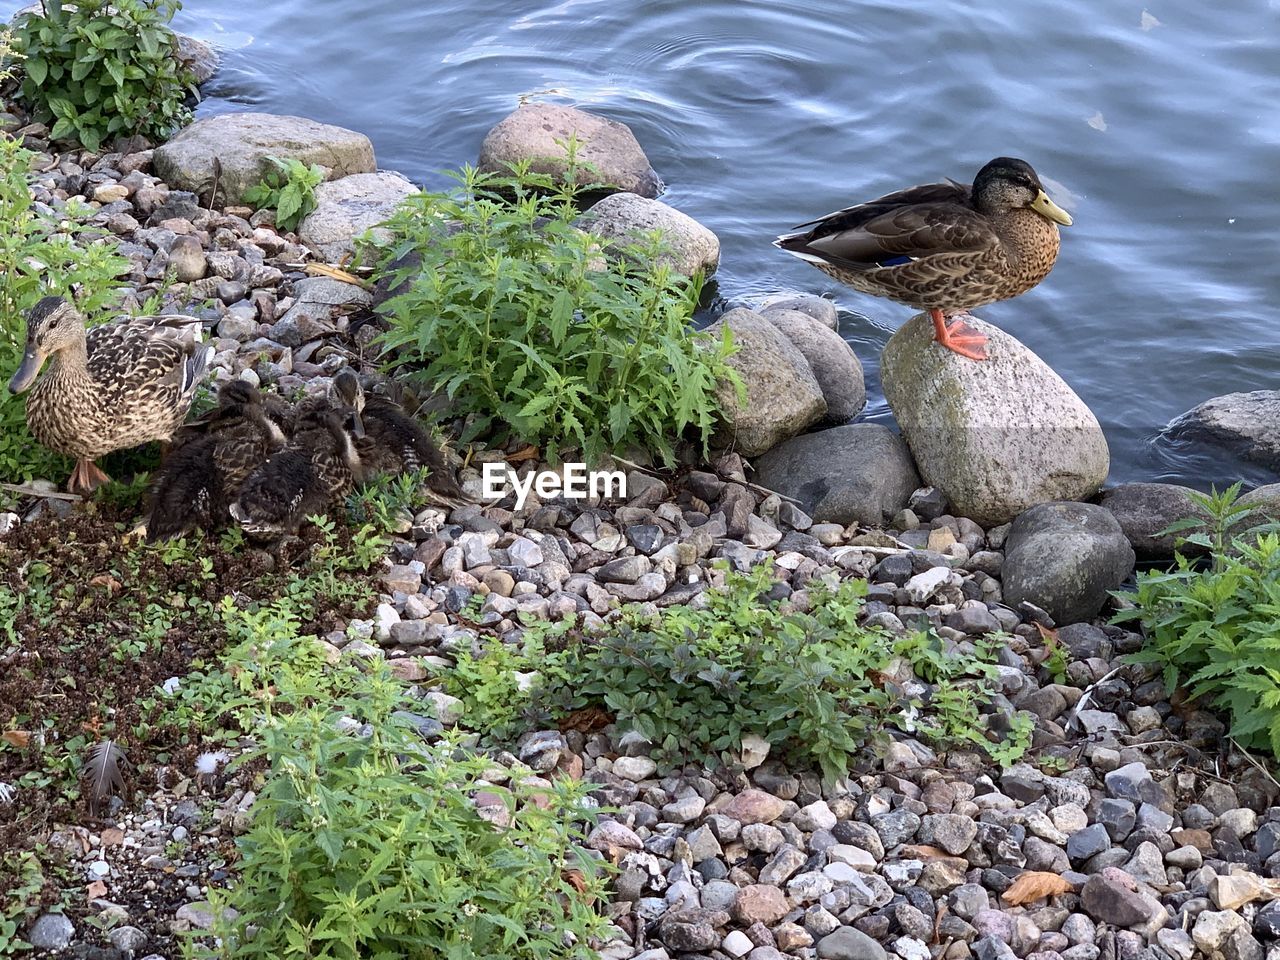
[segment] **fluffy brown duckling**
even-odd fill
[[[367,482],[379,476],[404,474],[426,468],[428,472],[425,483],[429,490],[443,498],[466,499],[442,451],[425,428],[399,405],[387,397],[365,395],[355,371],[345,368],[334,377],[333,390],[339,403],[350,411],[354,440],[360,459],[360,482]]]
[[[183,428],[175,439],[174,447],[166,458],[156,480],[147,528],[149,540],[178,536],[195,529],[218,530],[230,521],[229,506],[250,474],[287,441],[283,426],[268,410],[280,411],[279,405],[270,404],[254,386],[242,380],[233,380],[221,387],[216,408],[203,419]]]
[[[267,539],[295,534],[309,515],[323,512],[339,502],[352,489],[362,468],[354,440],[346,425],[346,412],[327,398],[306,399],[299,404],[295,431],[288,444],[251,472],[228,509],[231,515],[248,535]]]

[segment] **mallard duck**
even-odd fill
[[[30,390],[26,405],[27,421],[36,439],[51,450],[77,458],[68,486],[73,492],[89,492],[110,479],[93,461],[111,452],[156,440],[168,441],[181,425],[213,355],[211,346],[200,350],[201,324],[197,318],[181,316],[128,317],[86,331],[84,317],[63,297],[45,297],[29,312],[24,356],[8,387],[14,395]],[[46,360],[50,361],[47,372],[39,374]]]
[[[148,540],[181,535],[193,529],[218,530],[230,520],[229,508],[248,476],[287,441],[281,420],[292,411],[266,401],[255,387],[243,380],[231,380],[220,389],[216,408],[206,417],[186,426],[175,436],[174,447],[165,459],[155,482],[147,530]]]
[[[427,468],[426,487],[443,498],[460,499],[465,497],[442,452],[426,429],[397,403],[386,396],[366,396],[355,372],[345,367],[334,377],[333,386],[338,402],[350,412],[355,444],[360,460],[360,482],[367,482],[379,476],[401,474]]]
[[[354,441],[346,426],[347,412],[327,397],[303,399],[298,406],[295,433],[285,448],[272,455],[249,475],[229,509],[231,515],[249,535],[260,537],[274,537],[294,534],[308,515],[324,511],[342,499],[352,488],[361,469]]]
[[[1071,225],[1072,218],[1049,198],[1032,166],[1019,159],[997,157],[979,171],[971,187],[952,181],[913,187],[824,216],[775,239],[775,245],[859,291],[929,311],[938,344],[972,360],[984,360],[986,337],[961,320],[947,322],[948,315],[1014,297],[1036,286],[1053,268],[1059,249],[1058,225]]]

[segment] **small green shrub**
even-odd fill
[[[1230,735],[1249,748],[1269,749],[1280,759],[1280,536],[1273,531],[1245,536],[1241,532],[1250,519],[1251,510],[1236,503],[1239,484],[1222,493],[1194,496],[1209,520],[1188,519],[1169,529],[1188,533],[1183,542],[1211,550],[1209,561],[1202,565],[1178,553],[1173,570],[1140,573],[1136,594],[1121,594],[1135,605],[1117,615],[1116,622],[1140,621],[1146,637],[1145,649],[1129,657],[1130,662],[1157,666],[1170,693],[1180,684],[1186,686],[1192,696],[1229,713]]]
[[[774,582],[771,566],[762,565],[748,575],[730,575],[725,590],[710,592],[705,610],[673,605],[651,620],[631,611],[602,634],[582,635],[563,622],[527,630],[520,645],[493,644],[480,659],[461,654],[454,674],[444,676],[445,691],[464,700],[464,724],[499,742],[547,719],[598,705],[613,713],[623,731],[638,731],[654,745],[652,756],[671,769],[691,760],[713,766],[733,760],[745,734],[757,734],[798,762],[818,769],[830,780],[845,775],[869,747],[884,746],[891,727],[912,732],[944,745],[975,745],[1002,764],[1017,761],[1029,743],[1030,728],[1021,723],[1004,739],[991,735],[979,710],[996,685],[994,644],[981,645],[976,655],[965,656],[927,632],[895,637],[857,625],[857,617],[866,588],[864,581],[848,580],[834,590],[814,584],[810,612],[786,612],[763,598]],[[533,684],[519,683],[516,673],[537,672]],[[926,699],[915,679],[933,687]]]
[[[73,211],[61,222],[51,222],[36,213],[29,188],[32,154],[11,137],[0,135],[0,222],[5,226],[0,232],[0,370],[6,380],[17,369],[25,342],[27,313],[41,297],[52,294],[73,296],[86,316],[98,315],[117,297],[116,278],[128,272],[130,263],[117,253],[114,241],[100,238],[71,219]],[[26,427],[25,400],[0,389],[0,482],[19,482],[37,477],[51,478],[66,471],[65,460],[36,443]]]
[[[239,841],[238,880],[229,891],[210,891],[221,947],[200,955],[234,958],[323,958],[412,957],[466,960],[495,957],[543,960],[596,957],[588,942],[605,930],[605,921],[590,905],[603,897],[602,869],[581,850],[585,787],[564,778],[547,787],[489,785],[493,761],[465,754],[450,742],[429,746],[402,712],[403,687],[382,667],[363,674],[351,668],[339,672],[346,694],[335,698],[316,687],[314,675],[284,672],[278,677],[280,709],[270,711],[260,731],[261,748],[247,757],[269,763],[266,783],[253,807],[251,828]],[[497,828],[483,816],[474,799],[481,792],[501,798],[511,824]],[[345,716],[368,726],[351,733],[337,721]],[[233,921],[222,909],[228,906],[239,912]]]
[[[44,0],[41,10],[16,19],[14,27],[14,49],[22,59],[24,78],[20,93],[38,121],[52,124],[51,135],[54,140],[75,140],[94,153],[110,138],[138,134],[154,141],[162,140],[190,119],[185,99],[194,92],[194,78],[179,56],[177,38],[168,25],[181,4],[173,0]]]
[[[814,584],[812,610],[785,612],[762,599],[772,584],[772,568],[763,564],[746,577],[732,576],[728,590],[709,593],[710,605],[699,610],[678,606],[665,609],[656,621],[627,617],[615,631],[569,646],[546,672],[546,695],[558,712],[600,703],[615,714],[620,726],[640,732],[658,748],[656,757],[674,765],[690,758],[712,764],[739,751],[743,734],[754,733],[803,762],[816,766],[828,780],[844,776],[873,743],[883,743],[890,727],[912,730],[942,743],[964,742],[994,752],[998,745],[987,738],[978,707],[995,682],[992,651],[984,657],[967,657],[945,648],[939,637],[918,633],[895,637],[857,625],[857,615],[867,585],[851,579],[833,590]],[[912,674],[935,686],[928,704],[909,688]],[[1016,747],[1001,754],[1017,758],[1026,744]]]
[[[687,282],[659,261],[660,242],[655,238],[622,256],[605,252],[595,238],[575,227],[574,188],[559,186],[548,176],[531,173],[526,164],[507,177],[486,176],[468,167],[457,175],[458,190],[412,196],[388,223],[396,239],[384,251],[383,267],[396,283],[409,279],[410,289],[387,304],[391,326],[383,345],[431,389],[445,390],[458,413],[475,416],[473,435],[495,427],[541,446],[552,459],[575,446],[592,462],[633,445],[652,450],[670,463],[675,441],[687,432],[705,446],[716,420],[716,378],[736,379],[724,361],[733,348],[727,333],[717,342],[688,326],[699,301],[701,279]],[[420,267],[391,270],[390,265],[412,255],[420,259]]]
[[[244,198],[247,203],[261,209],[275,210],[277,226],[286,231],[295,231],[301,223],[316,207],[315,190],[325,179],[324,169],[314,164],[309,166],[294,158],[283,159],[268,157],[274,169],[269,171],[261,182],[247,190]]]
[[[493,743],[509,743],[528,727],[534,715],[532,707],[532,675],[544,661],[545,655],[540,633],[529,630],[519,647],[493,641],[479,657],[473,657],[469,651],[459,650],[453,667],[445,672],[441,679],[445,692],[463,702],[463,722]]]
[[[31,944],[22,939],[19,933],[37,912],[29,905],[37,900],[44,887],[45,881],[39,860],[30,851],[2,851],[0,855],[0,876],[16,878],[17,882],[11,887],[0,890],[0,957],[18,956],[32,949]]]

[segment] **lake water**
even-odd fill
[[[718,290],[729,300],[785,288],[830,294],[847,310],[841,328],[868,370],[871,419],[889,419],[875,376],[879,351],[911,310],[854,293],[769,245],[773,235],[802,220],[904,186],[951,176],[964,181],[996,154],[1029,160],[1074,218],[1054,273],[1034,292],[977,312],[1020,338],[1059,372],[1096,412],[1112,439],[1113,479],[1226,480],[1236,469],[1219,460],[1152,441],[1168,420],[1214,394],[1276,387],[1280,365],[1280,0],[1191,3],[1168,0],[869,0],[682,0],[473,3],[390,0],[189,0],[174,25],[221,48],[224,68],[206,88],[201,115],[245,109],[297,114],[361,130],[373,139],[380,165],[439,187],[442,170],[475,160],[483,134],[525,97],[561,99],[629,123],[669,188],[664,199],[713,228],[724,244]]]

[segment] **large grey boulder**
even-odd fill
[[[1240,507],[1248,508],[1251,512],[1241,517],[1232,527],[1230,532],[1232,536],[1241,536],[1251,531],[1258,533],[1271,532],[1280,520],[1280,484],[1268,484],[1253,489],[1240,496],[1236,505]]]
[[[204,195],[214,184],[214,158],[222,168],[218,179],[219,197],[227,204],[241,203],[247,190],[262,180],[270,168],[268,157],[293,158],[307,164],[318,164],[330,180],[354,174],[373,172],[376,168],[372,144],[364,134],[303,118],[259,113],[223,114],[196,121],[154,151],[153,168],[172,188]]]
[[[821,388],[828,407],[827,417],[834,422],[845,422],[856,416],[865,407],[866,395],[863,369],[851,346],[836,332],[808,314],[794,310],[771,308],[761,314],[783,332],[805,357]]]
[[[685,278],[699,271],[709,274],[715,271],[720,259],[720,241],[712,231],[694,219],[662,202],[629,192],[619,192],[603,198],[578,220],[576,225],[600,239],[607,249],[624,250],[630,244],[644,242],[644,235],[654,231],[661,234],[665,249],[659,259]]]
[[[926,482],[944,491],[955,512],[987,526],[999,525],[1038,503],[1089,498],[1103,484],[1109,470],[1109,452],[1105,436],[1091,411],[1060,377],[1030,350],[1008,334],[976,318],[970,323],[989,337],[987,361],[975,362],[935,344],[931,319],[923,313],[910,320],[891,339],[884,351],[880,370],[884,392]]]
[[[389,218],[406,198],[418,192],[418,188],[399,174],[387,172],[352,175],[320,184],[315,191],[316,209],[303,220],[298,229],[298,238],[322,260],[333,263],[354,252],[356,240],[371,229],[375,237],[388,235],[384,229],[374,229]]]
[[[1118,588],[1134,569],[1135,553],[1115,517],[1103,507],[1091,504],[1062,502],[1041,504],[1026,511],[1013,522],[1006,539],[1002,581],[1005,602],[1014,605],[1026,600],[1044,609],[1059,625],[1087,621],[1099,613],[1110,591]]]
[[[547,103],[528,103],[521,106],[490,130],[482,143],[478,166],[482,172],[508,174],[512,165],[528,159],[533,171],[552,175],[562,181],[567,172],[565,142],[573,135],[578,141],[576,159],[579,164],[589,164],[592,169],[579,171],[578,180],[581,185],[592,184],[653,199],[662,191],[662,184],[633,133],[625,124],[571,107]]]
[[[1169,526],[1186,519],[1208,520],[1207,514],[1192,498],[1196,491],[1184,486],[1162,483],[1127,483],[1105,492],[1100,504],[1114,516],[1139,557],[1146,559],[1170,559],[1174,554],[1179,537],[1195,531],[1185,530],[1178,534],[1160,534]],[[1181,550],[1185,554],[1200,553],[1200,548],[1184,545]]]
[[[757,459],[755,481],[768,489],[796,499],[815,521],[848,524],[880,525],[904,508],[920,481],[906,444],[897,434],[880,424],[853,424],[803,435],[781,443]]]
[[[212,46],[201,40],[181,34],[176,34],[179,57],[192,73],[197,86],[202,85],[214,76],[220,64],[220,56]]]
[[[803,355],[775,325],[751,310],[739,308],[727,312],[706,329],[717,338],[726,325],[731,331],[737,351],[726,361],[738,374],[746,389],[746,403],[741,402],[735,388],[726,381],[718,385],[716,395],[721,407],[722,425],[715,438],[722,445],[732,445],[745,456],[755,456],[802,432],[826,414],[826,404],[821,388]]]
[[[1260,464],[1271,470],[1280,471],[1280,390],[1260,390],[1224,395],[1205,401],[1177,419],[1168,429],[1170,438],[1214,444],[1248,461]]]

